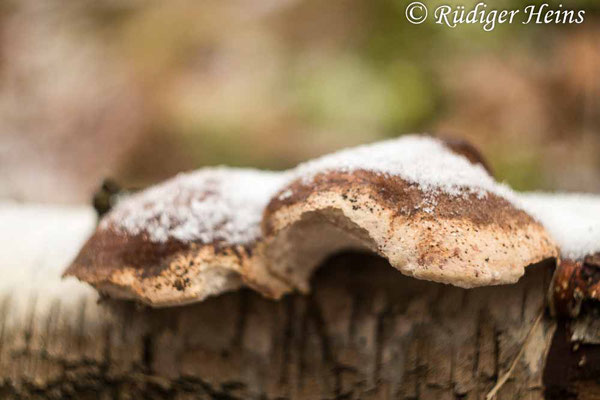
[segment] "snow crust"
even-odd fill
[[[543,225],[560,247],[562,257],[577,260],[600,251],[600,196],[588,194],[546,193],[525,193],[519,195],[521,207],[539,221]]]
[[[388,175],[397,176],[409,182],[416,184],[422,192],[433,195],[442,192],[452,196],[461,196],[467,193],[474,194],[480,197],[485,197],[490,192],[503,197],[512,197],[513,193],[507,186],[496,182],[480,164],[473,164],[465,157],[455,153],[444,145],[442,141],[428,136],[420,135],[407,135],[399,138],[373,143],[343,150],[301,164],[292,172],[298,177],[302,177],[307,184],[318,173],[329,171],[336,171],[349,172],[361,169]]]
[[[122,200],[100,223],[100,229],[115,229],[131,234],[147,234],[150,241],[164,242],[171,238],[181,241],[197,241],[208,244],[217,241],[224,241],[230,244],[244,244],[252,242],[260,236],[260,223],[263,211],[269,201],[286,180],[287,173],[268,172],[250,169],[218,167],[202,169],[194,172],[180,174],[164,183],[152,187]]]
[[[181,174],[170,180],[122,200],[100,224],[101,229],[115,229],[130,234],[146,234],[151,241],[164,242],[170,239],[208,243],[223,241],[229,244],[244,244],[252,242],[260,237],[260,224],[264,208],[275,194],[292,180],[301,179],[308,184],[315,175],[332,170],[346,172],[362,169],[384,174],[398,176],[416,185],[426,196],[419,208],[426,212],[433,212],[437,204],[436,197],[441,191],[451,196],[465,196],[472,193],[483,199],[490,192],[509,199],[513,197],[513,193],[507,186],[497,183],[481,165],[474,165],[464,157],[451,151],[438,139],[420,135],[407,135],[399,138],[356,147],[333,153],[299,165],[290,171],[276,172],[220,167],[202,169],[191,173]],[[289,188],[280,193],[279,198],[283,200],[294,194]]]

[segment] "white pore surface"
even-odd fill
[[[419,135],[408,135],[399,138],[356,147],[333,153],[299,165],[294,171],[295,176],[303,177],[307,184],[316,174],[327,171],[337,171],[348,172],[361,169],[383,174],[397,176],[409,182],[416,184],[421,191],[434,197],[438,192],[443,192],[451,196],[459,196],[470,193],[483,198],[490,192],[503,197],[512,198],[512,191],[506,186],[496,182],[481,165],[471,163],[466,157],[456,154],[449,149],[439,140],[431,137]],[[436,202],[432,202],[426,211],[433,211]]]
[[[150,241],[163,242],[170,238],[182,241],[198,241],[202,243],[221,241],[231,244],[245,244],[256,240],[260,235],[260,225],[263,211],[270,199],[280,188],[286,180],[286,174],[248,169],[218,167],[202,169],[191,173],[180,174],[165,182],[124,199],[103,219],[100,225],[101,229],[113,228],[131,234],[147,234]]]
[[[576,260],[600,251],[600,196],[587,194],[569,194],[525,193],[519,195],[521,207],[543,224],[560,248],[562,257]]]
[[[97,298],[96,291],[73,278],[61,279],[62,272],[74,258],[82,245],[94,229],[96,220],[95,212],[90,207],[70,207],[39,205],[26,205],[10,202],[0,202],[0,315],[4,306],[8,315],[5,320],[8,325],[21,323],[20,319],[34,315],[38,317],[48,316],[52,308],[63,313],[73,308],[80,309],[87,301],[90,313]]]

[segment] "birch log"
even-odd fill
[[[74,280],[61,281],[60,274],[96,223],[91,210],[5,205],[0,208],[0,398],[150,399],[154,398],[207,399],[482,399],[510,366],[524,344],[524,350],[512,375],[498,392],[498,399],[544,399],[542,376],[555,324],[546,314],[525,345],[524,340],[543,307],[553,263],[534,265],[517,284],[468,290],[413,279],[401,275],[380,258],[363,254],[341,254],[324,263],[313,278],[311,295],[289,295],[279,302],[266,300],[248,289],[230,293],[197,304],[178,308],[150,309],[128,303],[100,301],[95,291]]]

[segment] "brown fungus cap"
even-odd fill
[[[287,197],[274,199],[267,208],[263,222],[269,265],[274,274],[301,290],[307,290],[312,269],[333,252],[349,249],[372,251],[384,257],[402,273],[416,278],[451,284],[466,288],[515,282],[524,274],[524,268],[539,261],[556,256],[556,248],[544,229],[534,219],[502,197],[490,193],[483,199],[472,193],[454,197],[445,193],[435,195],[435,208],[427,210],[421,205],[430,201],[418,186],[396,176],[388,176],[362,170],[349,172],[330,172],[319,174],[308,185],[299,180],[286,187],[294,194]]]
[[[74,276],[96,287],[100,292],[112,297],[138,300],[152,306],[168,306],[200,301],[208,296],[239,288],[244,283],[252,285],[254,281],[261,281],[253,287],[267,296],[276,297],[288,288],[276,280],[262,275],[262,257],[260,247],[260,222],[263,210],[271,195],[282,184],[283,174],[240,169],[212,168],[181,175],[123,200],[102,219],[98,227],[66,272],[66,276]]]
[[[481,154],[465,141],[441,140],[423,136],[407,136],[401,138],[341,151],[298,166],[293,174],[296,178],[268,204],[263,222],[268,264],[273,274],[302,290],[308,290],[308,281],[314,267],[333,252],[348,249],[364,250],[380,254],[402,273],[418,278],[451,284],[465,288],[516,282],[524,272],[524,267],[557,255],[556,246],[543,227],[528,214],[515,205],[518,199],[510,189],[494,181]]]

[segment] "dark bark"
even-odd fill
[[[61,307],[62,297],[36,299],[27,313],[16,315],[8,297],[0,300],[0,398],[68,398],[135,399],[139,398],[262,399],[482,399],[509,367],[519,351],[534,321],[544,307],[545,296],[552,272],[552,262],[533,266],[517,284],[468,290],[417,280],[403,276],[378,257],[347,253],[332,259],[315,274],[311,295],[291,295],[278,302],[267,300],[248,290],[231,293],[191,306],[154,310],[130,304],[106,301],[98,306],[92,297],[84,298],[78,310],[66,312]],[[515,371],[498,393],[498,399],[544,399],[542,380],[544,361],[556,324],[546,315],[528,343]],[[34,317],[36,306],[53,304],[42,318]]]

